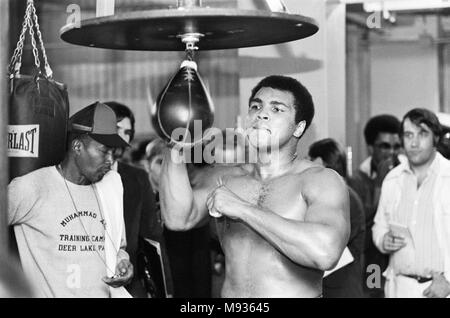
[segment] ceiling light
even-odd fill
[[[374,1],[364,1],[363,4],[364,10],[367,12],[381,11],[385,10],[394,11],[401,11],[420,10],[429,9],[446,8],[450,7],[450,2],[447,0],[401,0],[379,1]]]

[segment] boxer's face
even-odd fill
[[[427,163],[434,158],[434,155],[436,151],[435,143],[434,139],[435,137],[433,133],[429,127],[425,124],[416,125],[407,118],[404,123],[403,128],[403,140],[405,152],[412,167],[413,166],[421,166]]]
[[[295,117],[296,111],[294,103],[294,97],[291,92],[279,90],[267,87],[263,87],[258,91],[250,102],[248,113],[246,120],[246,129],[247,135],[251,144],[256,147],[268,146],[283,145],[291,139],[296,129]]]

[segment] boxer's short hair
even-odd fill
[[[252,90],[249,102],[250,103],[259,90],[264,87],[268,87],[279,90],[283,91],[287,91],[293,94],[294,98],[294,104],[296,111],[295,118],[295,122],[298,123],[304,120],[306,123],[306,127],[307,129],[310,125],[314,116],[315,112],[313,100],[311,95],[307,88],[297,80],[291,77],[284,76],[278,75],[271,75],[261,80]]]

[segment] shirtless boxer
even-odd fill
[[[274,141],[278,144],[278,153],[270,155],[270,160],[263,163],[235,165],[218,165],[205,169],[201,177],[190,180],[185,164],[171,158],[171,151],[166,151],[161,176],[161,195],[162,211],[167,228],[182,231],[192,228],[205,221],[209,214],[216,216],[217,229],[225,256],[226,272],[221,294],[225,297],[290,297],[320,297],[323,272],[334,267],[347,243],[349,235],[349,211],[348,194],[345,183],[334,171],[297,158],[296,153],[298,141],[309,126],[314,114],[312,98],[307,89],[294,79],[282,76],[271,76],[262,80],[252,91],[246,123],[246,130],[250,146],[257,148],[258,156],[269,155],[264,149],[271,149],[270,143]]]

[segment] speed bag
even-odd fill
[[[214,106],[208,91],[196,69],[196,64],[192,61],[184,61],[181,67],[178,71],[170,80],[162,91],[158,96],[155,104],[153,107],[151,121],[156,132],[164,141],[193,145],[202,141],[205,130],[212,127],[214,120]]]
[[[63,160],[66,148],[67,129],[69,113],[69,105],[67,89],[66,85],[44,77],[40,76],[16,75],[10,82],[9,117],[7,146],[9,161],[9,180],[40,168],[57,164]]]

